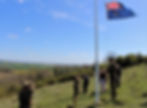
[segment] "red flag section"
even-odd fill
[[[116,2],[110,2],[112,3],[107,3],[107,9],[110,10],[116,10],[121,8],[121,7],[120,3]]]

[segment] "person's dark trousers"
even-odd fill
[[[121,85],[121,81],[122,73],[121,69],[118,69],[117,72],[117,87],[120,87]]]
[[[86,94],[88,92],[89,82],[88,81],[84,83],[83,86],[83,93]]]
[[[20,107],[18,108],[32,108],[28,105],[20,105]]]
[[[88,86],[86,85],[84,85],[83,89],[83,93],[86,94],[88,90]]]
[[[118,76],[117,81],[117,87],[120,87],[121,85],[121,76]]]
[[[117,94],[116,91],[116,81],[115,80],[111,80],[110,82],[111,90],[111,97],[112,101],[115,101],[116,99]]]

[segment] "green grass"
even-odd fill
[[[122,85],[120,89],[119,87],[118,94],[118,100],[120,104],[115,104],[110,101],[109,91],[102,95],[101,99],[102,99],[101,103],[99,108],[143,108],[147,108],[147,97],[143,96],[144,92],[145,93],[147,94],[147,85],[146,87],[147,81],[147,65],[143,64],[141,65],[140,65],[128,68],[123,71]],[[58,84],[51,86],[47,86],[43,88],[36,90],[33,99],[33,108],[65,108],[69,105],[72,104],[72,82],[67,82],[69,83]],[[94,90],[94,82],[92,77],[91,81],[90,88],[88,95],[80,95],[79,100],[77,107],[78,108],[86,108],[94,103],[94,97],[90,95]],[[0,100],[0,108],[17,108],[17,97],[15,96],[10,97],[4,98]]]

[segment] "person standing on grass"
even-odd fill
[[[88,75],[84,75],[82,76],[83,82],[83,88],[82,86],[83,90],[83,93],[86,94],[87,94],[89,86],[89,76]]]
[[[73,96],[73,103],[76,108],[78,98],[80,91],[80,86],[79,88],[80,82],[80,77],[79,76],[75,76],[74,78],[73,89],[73,93],[74,91]]]
[[[117,76],[118,78],[117,73],[117,65],[114,58],[110,57],[109,59],[109,63],[107,71],[108,71],[110,82],[110,83],[111,97],[112,101],[116,101],[117,94],[116,90],[117,90],[118,83],[118,79]]]
[[[19,93],[19,108],[31,108],[32,101],[32,97],[33,93],[32,86],[29,82],[25,82],[23,86],[22,87],[22,88]]]
[[[120,87],[121,85],[121,80],[122,74],[122,70],[119,64],[116,65],[117,73],[117,87]]]
[[[106,91],[106,84],[107,78],[107,74],[105,69],[100,69],[100,76],[99,77],[100,81],[101,91],[102,93]]]

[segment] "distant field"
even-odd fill
[[[111,103],[109,96],[109,89],[108,92],[102,95],[102,100],[101,104],[99,108],[147,108],[147,85],[146,87],[147,81],[147,65],[143,64],[141,65],[135,66],[125,69],[123,72],[122,86],[119,90],[118,99],[118,104],[115,104]],[[34,100],[34,107],[32,108],[65,108],[69,105],[72,104],[72,82],[67,82],[67,83],[52,85],[54,86],[47,86],[40,89],[36,90],[33,98]],[[78,108],[88,108],[88,106],[93,104],[94,102],[94,97],[90,95],[94,90],[93,91],[94,88],[93,79],[91,79],[91,82],[89,94],[87,96],[81,95],[79,98]],[[17,100],[16,96],[12,96],[12,97],[5,98],[0,100],[0,108],[17,108]]]

